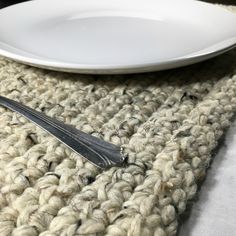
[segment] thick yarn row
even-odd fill
[[[114,168],[98,176],[95,182],[90,186],[89,190],[85,187],[80,194],[75,196],[72,200],[72,204],[81,206],[86,205],[91,208],[93,203],[94,206],[101,206],[101,212],[109,212],[109,214],[103,216],[103,218],[109,217],[108,221],[103,227],[103,228],[114,218],[115,214],[121,210],[122,203],[129,198],[134,188],[143,182],[145,173],[151,166],[156,154],[161,151],[166,142],[170,139],[174,132],[181,124],[183,120],[187,118],[189,112],[196,104],[196,98],[202,101],[202,96],[204,97],[206,88],[211,89],[211,82],[206,82],[204,88],[190,84],[172,91],[172,93],[160,108],[155,112],[153,112],[149,119],[142,125],[138,128],[136,133],[131,137],[127,147],[129,150],[130,161],[133,156],[137,159],[131,161],[142,166],[129,166],[118,175],[121,169],[114,170]],[[109,185],[109,187],[106,191],[106,197],[102,199],[97,199],[98,193],[101,189]],[[56,221],[59,220],[63,220],[64,217],[68,219],[68,213],[62,217],[56,218],[54,219],[56,227],[52,226],[53,230],[57,231],[61,224]],[[81,201],[87,194],[91,194],[92,190],[95,197],[90,196],[86,201]],[[85,226],[87,234],[90,227],[92,231],[96,230],[93,226],[94,222],[91,221],[91,227]],[[183,97],[185,91],[187,91],[193,95],[189,96]],[[119,199],[114,199],[114,192],[119,195]],[[135,153],[140,153],[136,157]],[[75,212],[77,212],[78,208],[75,208]],[[85,215],[87,217],[91,217],[91,215]],[[72,210],[71,215],[75,214]],[[85,216],[81,215],[82,220]],[[76,217],[75,222],[79,220]],[[129,182],[127,182],[127,178],[129,178]],[[111,177],[116,176],[116,179]],[[81,225],[81,230],[83,229]]]
[[[150,169],[152,173],[152,164],[156,159],[159,167],[163,172],[164,163],[161,163],[160,156],[155,154],[159,153],[164,145],[169,140],[164,140],[162,144],[160,139],[154,135],[154,139],[150,138],[150,143],[142,137],[138,140],[133,141],[139,145],[135,146],[138,150],[143,143],[147,147],[141,146],[143,151],[135,151],[140,154],[135,156],[136,160],[132,160],[135,164],[140,166],[134,168],[132,165],[122,170],[118,169],[105,172],[98,176],[95,182],[88,187],[83,189],[79,194],[74,197],[71,202],[71,206],[66,207],[59,212],[59,216],[54,219],[51,224],[52,232],[57,233],[69,230],[67,228],[62,230],[63,227],[61,223],[69,219],[73,223],[71,217],[75,216],[74,221],[74,227],[80,219],[81,224],[77,232],[81,234],[103,233],[106,227],[117,218],[124,217],[127,213],[136,212],[138,206],[140,208],[143,202],[153,204],[147,208],[152,209],[154,202],[150,200],[150,190],[153,190],[157,183],[161,184],[174,185],[173,183],[169,183],[168,179],[160,177],[159,175],[155,178],[147,178]],[[202,155],[203,160],[210,152],[216,144],[214,135],[206,133],[207,138],[199,137],[199,151],[195,145],[196,150],[187,150],[195,154],[194,165],[200,160],[197,157]],[[187,200],[192,198],[196,191],[196,185],[190,172],[190,176],[187,175],[186,178],[192,178],[191,182],[187,185],[189,193],[181,199],[179,213],[183,212]],[[195,128],[187,125],[188,118],[185,117],[184,124],[174,131],[180,133],[185,132],[186,127],[191,130]],[[160,136],[168,134],[167,132],[161,132],[162,122],[158,120],[154,123]],[[138,232],[131,233],[124,230],[124,228],[119,226],[117,235],[126,235],[126,233],[136,236]],[[196,116],[196,111],[200,109],[205,109],[205,100],[190,112]],[[212,93],[219,94],[223,83],[219,83],[214,88]],[[127,228],[132,232],[132,228],[127,218],[123,218],[125,223]],[[217,122],[222,122],[222,126],[221,131],[227,123],[227,120],[218,119]],[[152,235],[153,232],[142,231],[137,235]],[[164,187],[163,192],[158,194],[159,197],[163,196],[166,198],[167,194]],[[175,120],[175,126],[180,115],[177,112],[176,116],[171,117]],[[173,232],[167,232],[167,236],[175,233],[176,227],[171,226]],[[175,151],[183,155],[184,151],[178,147]],[[228,93],[235,99],[235,86],[232,92]],[[197,122],[198,130],[194,134],[202,134],[199,125]],[[202,169],[195,174],[202,176]],[[132,225],[136,228],[139,222],[140,218],[137,222]],[[152,135],[146,129],[145,131],[147,136]],[[203,114],[198,112],[199,120]],[[131,214],[130,219],[133,220],[134,214]],[[171,135],[170,131],[171,140],[176,134]],[[163,212],[163,217],[169,213]],[[203,167],[206,167],[206,163],[202,163]],[[164,125],[169,123],[166,119]],[[116,235],[113,230],[111,235]],[[220,112],[225,113],[224,108]],[[145,201],[144,197],[145,195],[148,199]],[[232,106],[231,111],[236,107]],[[184,112],[181,109],[181,116]],[[137,203],[134,201],[137,196]],[[229,79],[229,84],[233,83]],[[207,127],[202,127],[203,131]],[[174,170],[173,176],[176,178]],[[142,207],[147,210],[145,205]],[[206,109],[212,109],[211,106]],[[208,142],[204,143],[206,138]],[[169,161],[168,164],[174,164]],[[216,101],[212,105],[216,105]],[[228,116],[232,116],[231,112]],[[159,176],[159,181],[156,180]],[[134,193],[131,195],[134,188]],[[148,223],[146,228],[149,228]],[[207,96],[206,100],[209,101]],[[229,104],[231,102],[229,98]]]

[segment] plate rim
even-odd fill
[[[154,62],[126,64],[121,65],[117,64],[113,65],[99,64],[73,63],[56,60],[51,60],[47,58],[38,58],[37,55],[31,57],[29,56],[21,55],[18,53],[11,52],[0,47],[0,56],[25,64],[30,65],[41,68],[59,71],[72,72],[76,73],[109,74],[118,74],[141,72],[147,72],[155,70],[161,70],[170,69],[183,66],[188,65],[212,58],[236,47],[236,36],[211,46],[209,51],[209,47],[199,51],[179,57],[175,57],[161,61]],[[234,16],[236,21],[236,14],[224,8],[214,4],[192,0],[187,0],[192,2],[196,2],[201,5],[206,5],[211,7],[220,9],[229,15]],[[7,9],[19,6],[25,4],[31,4],[36,1],[26,2],[20,3],[1,9],[0,14],[2,10],[7,11]],[[186,0],[177,0],[180,2],[186,2]],[[37,0],[43,2],[46,0]]]
[[[24,56],[20,56],[16,54],[5,51],[0,48],[0,56],[4,57],[8,59],[22,63],[28,65],[44,69],[49,69],[55,71],[61,71],[74,73],[97,74],[124,74],[146,72],[150,72],[154,70],[159,71],[168,69],[172,69],[197,63],[207,59],[209,59],[222,54],[236,47],[236,41],[235,43],[219,50],[208,53],[202,54],[195,56],[189,56],[176,58],[175,60],[171,59],[157,63],[147,63],[127,65],[114,66],[98,65],[92,65],[84,66],[87,64],[78,64],[58,62],[54,62],[52,61],[45,63],[46,60],[42,60],[33,58],[29,58]]]

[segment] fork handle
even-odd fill
[[[113,166],[117,165],[121,165],[125,160],[125,156],[122,152],[122,148],[115,145],[97,138],[91,135],[85,133],[71,126],[59,121],[54,118],[49,117],[44,114],[24,105],[20,103],[2,96],[0,96],[0,105],[5,107],[20,114],[54,136],[59,140],[70,148],[77,153],[81,155],[98,167],[104,169]]]

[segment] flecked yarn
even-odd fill
[[[93,76],[54,72],[31,67],[0,58],[0,94],[19,101],[50,116],[61,120],[95,136],[123,147],[130,157],[124,167],[113,167],[105,171],[100,170],[62,144],[53,137],[19,115],[0,106],[0,236],[29,236],[79,235],[140,236],[169,236],[176,235],[179,219],[186,208],[186,204],[196,195],[198,184],[205,175],[214,150],[236,111],[236,51],[234,50],[221,56],[206,62],[184,68],[162,72],[134,75],[110,76]]]

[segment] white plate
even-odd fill
[[[59,0],[36,0],[19,4],[0,10],[0,55],[28,64],[50,69],[82,73],[124,73],[139,72],[168,69],[198,62],[220,54],[236,45],[236,15],[220,7],[214,5],[192,0]]]

